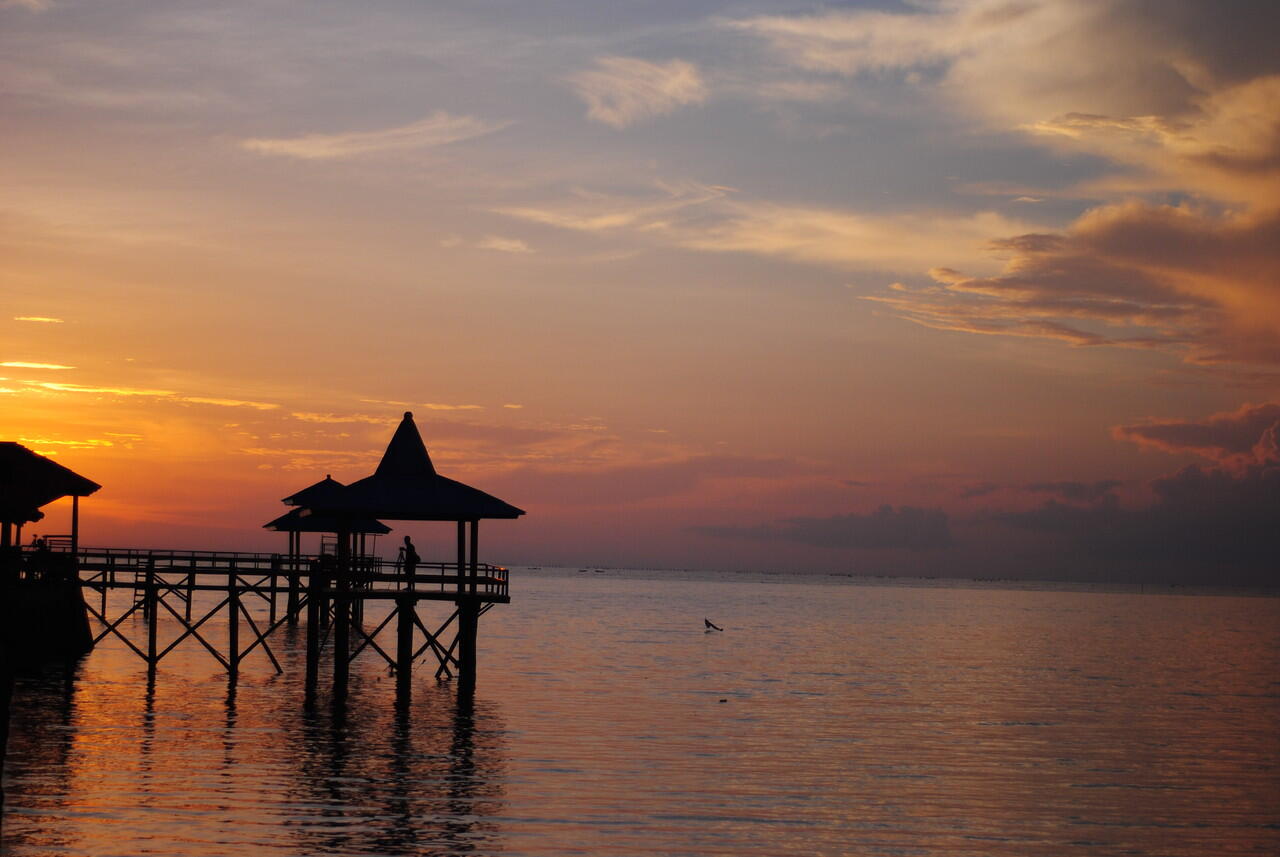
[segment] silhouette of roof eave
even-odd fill
[[[437,475],[429,479],[389,479],[376,474],[348,485],[342,495],[311,507],[319,513],[329,513],[350,516],[361,515],[390,520],[447,521],[489,519],[513,519],[525,514],[523,510],[489,494],[451,479]]]
[[[391,528],[379,521],[372,518],[347,518],[330,514],[318,513],[306,508],[296,508],[262,526],[266,529],[279,532],[312,532],[329,533],[343,531],[356,533],[377,534],[384,535],[391,532]]]
[[[315,502],[339,496],[346,487],[341,483],[332,479],[331,475],[326,474],[325,478],[281,500],[284,504],[292,506],[308,506]]]
[[[66,496],[83,497],[100,490],[101,485],[15,442],[0,442],[0,497],[4,498],[0,508],[4,510],[5,519],[12,522],[18,520],[17,514],[23,515],[22,520],[31,520],[30,513],[49,503]]]

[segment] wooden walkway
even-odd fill
[[[293,556],[265,553],[97,548],[80,548],[74,558],[69,551],[23,549],[22,578],[36,584],[42,576],[64,576],[73,568],[84,593],[87,613],[97,622],[94,644],[113,636],[145,662],[151,675],[166,656],[184,644],[199,645],[235,679],[244,659],[260,650],[277,672],[283,671],[270,645],[271,636],[283,626],[296,624],[305,615],[307,638],[307,686],[313,688],[318,678],[321,650],[333,649],[335,693],[345,693],[348,665],[368,649],[385,660],[402,686],[407,684],[414,662],[429,655],[435,661],[437,678],[459,677],[465,686],[473,683],[476,628],[479,616],[498,604],[510,603],[507,569],[477,562],[419,563],[411,578],[397,564],[375,557]],[[454,610],[441,624],[429,628],[417,611],[420,601],[452,602]],[[393,607],[375,628],[364,627],[364,604],[390,601]],[[162,615],[177,623],[179,634],[162,642],[159,619]],[[226,638],[208,633],[212,623],[220,618],[226,621]],[[125,622],[140,615],[144,622]]]

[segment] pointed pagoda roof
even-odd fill
[[[406,411],[402,419],[386,449],[374,475],[386,478],[396,478],[400,479],[415,478],[429,479],[437,475],[419,431],[414,421],[412,412]]]
[[[515,518],[524,514],[522,510],[478,489],[439,475],[432,464],[411,412],[405,412],[374,474],[351,484],[339,492],[308,499],[307,506],[318,513],[329,513],[344,516],[364,516],[393,520],[452,521],[486,518]]]
[[[87,496],[101,489],[100,485],[51,460],[15,442],[0,442],[0,518],[9,522],[39,520],[38,508],[65,496]]]

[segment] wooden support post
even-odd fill
[[[186,580],[186,601],[184,611],[184,617],[187,622],[191,622],[192,608],[192,603],[194,598],[195,592],[196,575],[194,571],[189,571]]]
[[[115,576],[114,569],[114,556],[109,556],[107,568],[103,570],[102,577],[101,602],[100,611],[105,617],[107,606],[108,581],[114,583]]]
[[[466,567],[466,544],[465,521],[457,521],[457,561],[458,593],[464,592],[464,578]]]
[[[471,522],[469,585],[469,590],[473,595],[476,594],[478,574],[478,519]]]
[[[350,664],[349,643],[351,563],[350,546],[350,533],[340,532],[337,539],[337,574],[336,593],[334,601],[334,620],[333,629],[334,651],[333,693],[335,699],[340,700],[346,698]]]
[[[290,533],[290,564],[288,576],[289,582],[289,590],[286,610],[289,625],[296,625],[299,609],[300,586],[298,565],[300,551],[297,545],[301,535],[297,533]]]
[[[73,495],[72,510],[71,556],[72,566],[72,573],[78,578],[79,516],[79,495]]]
[[[306,645],[306,685],[309,690],[314,689],[318,678],[320,644],[321,616],[322,612],[320,591],[326,585],[321,570],[321,564],[317,561],[311,566],[308,583]]]
[[[409,691],[413,657],[413,633],[416,608],[416,597],[403,590],[396,598],[397,620],[397,649],[396,660],[397,692],[402,693]]]
[[[241,605],[240,592],[236,574],[233,570],[229,576],[228,603],[227,607],[229,616],[228,634],[229,674],[233,681],[237,678],[241,654],[239,639],[239,621]]]
[[[277,592],[281,560],[279,554],[273,554],[271,559],[269,611],[269,615],[268,626],[275,626],[277,614]]]
[[[158,587],[155,575],[155,562],[154,557],[149,557],[145,576],[144,599],[144,613],[147,624],[147,662],[149,675],[154,675],[158,663],[157,648],[158,594]]]
[[[458,601],[459,614],[458,619],[458,647],[459,691],[468,693],[474,690],[476,678],[476,654],[479,608],[478,598],[466,597]]]

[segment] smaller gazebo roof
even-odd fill
[[[285,505],[306,507],[319,503],[330,502],[341,496],[345,486],[327,474],[325,478],[283,499],[282,501]]]
[[[385,535],[391,532],[391,528],[381,522],[371,518],[349,520],[314,512],[307,509],[296,508],[262,526],[266,529],[279,532],[308,532],[331,533],[344,530],[359,534],[360,533]]]
[[[524,514],[524,511],[480,490],[437,474],[410,411],[406,413],[393,436],[375,473],[340,489],[308,497],[305,505],[318,512],[346,516],[369,516],[394,520],[449,521],[488,519],[512,519]]]
[[[12,522],[39,520],[38,508],[65,496],[86,496],[100,489],[100,485],[43,456],[15,442],[0,442],[0,519]]]

